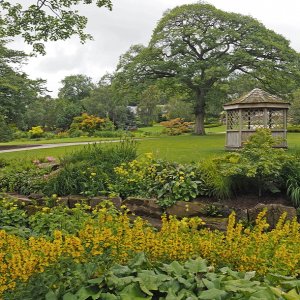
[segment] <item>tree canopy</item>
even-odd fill
[[[93,84],[92,79],[89,77],[85,75],[81,74],[76,74],[78,75],[70,75],[65,77],[61,82],[62,86],[59,90],[58,97],[64,99],[69,100],[73,102],[77,102],[89,96],[92,90],[95,89],[95,84]]]
[[[279,92],[286,93],[289,86],[286,82],[294,77],[299,70],[299,54],[290,47],[288,41],[282,36],[267,28],[258,21],[251,17],[222,11],[209,4],[198,3],[176,7],[165,14],[158,24],[154,31],[148,47],[132,49],[131,54],[126,56],[120,72],[126,77],[131,80],[143,81],[148,78],[155,79],[163,77],[176,79],[176,81],[190,90],[193,94],[193,104],[196,124],[194,133],[205,134],[204,125],[205,109],[206,103],[216,88],[235,74],[246,73],[262,83],[264,87],[273,92]]]
[[[26,56],[25,52],[12,50],[6,47],[6,42],[0,39],[0,115],[2,115],[6,122],[13,123],[19,127],[23,127],[24,112],[28,104],[45,91],[44,85],[44,80],[30,80],[27,75],[19,70],[19,66],[26,60]]]
[[[27,5],[25,0],[17,3],[11,0],[0,0],[0,37],[10,37],[21,36],[25,42],[33,46],[35,52],[45,53],[43,42],[50,41],[64,40],[69,38],[74,35],[79,36],[81,43],[93,37],[84,31],[87,24],[87,18],[79,13],[77,7],[81,4],[94,4],[99,7],[113,8],[111,0],[32,0]]]

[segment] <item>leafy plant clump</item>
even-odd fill
[[[188,260],[184,263],[180,263],[176,260],[169,264],[163,264],[152,268],[143,253],[139,253],[136,257],[129,262],[126,266],[120,265],[116,265],[112,267],[100,277],[88,280],[86,286],[81,287],[76,293],[67,293],[63,297],[74,297],[74,299],[87,299],[83,297],[93,297],[93,299],[187,299],[193,300],[200,299],[204,300],[229,299],[299,299],[300,295],[298,288],[300,281],[293,277],[285,277],[273,274],[262,278],[259,282],[255,276],[255,272],[236,272],[227,267],[216,270],[212,267],[208,266],[206,261],[200,258]]]
[[[68,156],[64,157],[61,161],[61,165],[62,167],[57,174],[49,178],[49,180],[45,188],[45,193],[49,196],[53,194],[61,195],[78,194],[82,194],[88,196],[94,196],[109,192],[108,191],[108,185],[115,177],[113,169],[125,162],[133,160],[136,156],[136,143],[132,140],[123,140],[113,145],[108,145],[94,144],[85,146],[82,150],[75,152]]]
[[[122,197],[125,198],[129,196],[137,196],[154,197],[158,199],[158,204],[163,207],[168,207],[180,200],[189,201],[200,195],[207,195],[208,193],[207,189],[200,172],[196,165],[190,164],[191,165],[185,164],[185,165],[154,159],[150,152],[143,157],[141,159],[122,164],[114,169],[116,176],[115,184],[111,185],[110,188],[112,192],[117,193]]]

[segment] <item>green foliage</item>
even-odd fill
[[[256,133],[252,135],[244,145],[244,147],[239,153],[232,153],[220,158],[216,159],[215,163],[222,176],[229,177],[235,185],[230,188],[236,189],[240,183],[252,184],[258,191],[259,196],[261,196],[263,191],[279,192],[283,185],[283,175],[284,169],[291,157],[281,148],[273,148],[279,142],[272,137],[271,131],[267,129],[258,129]]]
[[[3,116],[1,114],[0,117],[0,142],[7,142],[13,139],[13,132],[11,128],[6,122]]]
[[[22,208],[20,204],[17,200],[9,198],[4,197],[0,197],[0,229],[4,229],[8,230],[10,228],[14,228],[25,227],[27,224],[27,217],[26,213]]]
[[[39,193],[43,190],[46,183],[45,176],[50,172],[49,168],[41,168],[36,165],[30,161],[13,160],[15,161],[10,161],[6,167],[0,170],[0,190],[7,192],[16,192],[20,194],[27,195],[34,193]]]
[[[41,126],[34,126],[36,127],[32,127],[30,131],[29,129],[29,132],[28,132],[30,136],[30,138],[39,138],[43,136],[44,132],[44,131]]]
[[[185,122],[183,119],[179,118],[175,118],[177,119],[173,119],[166,121],[160,123],[160,124],[165,127],[165,132],[169,135],[179,135],[185,133],[191,132],[193,127],[193,123],[191,122]]]
[[[222,175],[221,170],[219,165],[217,161],[223,158],[209,158],[205,160],[202,160],[199,164],[199,170],[201,171],[202,177],[204,181],[207,188],[207,194],[212,197],[215,197],[219,199],[229,199],[232,194],[232,181],[230,177]]]
[[[24,127],[25,112],[28,105],[37,98],[38,94],[43,94],[44,88],[44,81],[40,80],[30,80],[26,74],[20,71],[20,67],[24,62],[26,58],[26,54],[21,51],[11,50],[6,47],[7,41],[1,39],[2,35],[0,35],[0,114],[4,119],[6,124],[13,124],[20,128]],[[4,3],[1,0],[0,7]],[[1,23],[3,20],[1,14]],[[1,24],[1,30],[2,28],[2,22]]]
[[[52,208],[44,207],[39,211],[29,217],[29,226],[33,233],[39,235],[52,236],[55,230],[59,230],[65,233],[70,234],[74,234],[80,230],[91,215],[89,212],[90,207],[84,204],[78,204],[74,208],[70,208],[60,205]]]
[[[297,125],[299,125],[300,123],[300,89],[298,89],[293,93],[291,101],[290,114],[292,120],[292,124]],[[297,130],[298,133],[300,130],[300,128],[298,132]]]
[[[61,82],[62,86],[59,90],[58,97],[62,99],[68,100],[75,103],[89,96],[91,92],[95,87],[96,86],[92,83],[92,79],[86,75],[78,74],[79,75],[74,75],[66,76]]]
[[[280,35],[268,29],[258,21],[251,17],[220,10],[211,5],[212,4],[200,3],[178,6],[164,14],[154,30],[148,47],[135,49],[123,64],[120,72],[127,81],[138,81],[143,82],[148,79],[162,78],[173,79],[190,91],[193,96],[189,98],[193,105],[196,119],[195,133],[204,134],[205,105],[212,98],[217,86],[220,91],[223,84],[227,85],[227,80],[236,73],[246,73],[262,82],[273,90],[288,93],[291,89],[290,82],[296,79],[299,74],[299,56],[289,45],[288,41]]]
[[[114,179],[114,174],[113,169],[122,163],[132,160],[136,157],[136,145],[134,141],[130,140],[124,140],[113,146],[108,146],[97,144],[86,145],[84,148],[65,157],[61,160],[62,166],[58,173],[53,175],[49,180],[45,188],[45,192],[49,195],[54,194],[62,195],[75,194],[82,194],[92,196],[102,194],[108,191],[108,185],[110,181]]]
[[[151,154],[146,154],[146,157],[124,164],[114,169],[117,176],[114,184],[109,187],[112,192],[120,194],[121,197],[125,198],[129,196],[138,196],[157,197],[159,206],[166,207],[170,206],[179,200],[188,201],[195,198],[200,195],[206,195],[207,193],[206,186],[203,181],[202,176],[198,168],[194,165],[183,165],[160,160],[154,160]]]
[[[299,125],[297,126],[298,125],[294,125],[292,126],[288,126],[287,129],[288,132],[296,133],[300,133],[300,126]]]
[[[168,119],[174,119],[179,118],[183,119],[187,121],[192,121],[193,119],[193,108],[191,103],[184,100],[178,97],[172,97],[168,102],[166,106],[167,116]]]
[[[295,207],[299,207],[300,205],[300,170],[299,155],[296,155],[294,159],[289,161],[289,164],[285,167],[284,171],[284,175],[286,183],[287,190],[287,194]]]
[[[176,299],[201,299],[205,300],[228,299],[299,299],[300,295],[298,290],[299,280],[292,277],[286,277],[275,275],[269,275],[259,281],[255,278],[255,272],[236,272],[226,267],[217,270],[207,265],[206,261],[200,258],[189,260],[184,263],[180,263],[175,261],[169,264],[163,264],[152,268],[142,252],[141,252],[125,266],[119,265],[114,265],[100,277],[90,279],[81,287],[76,291],[66,293],[62,299],[87,299],[91,297],[95,299]],[[51,290],[46,297],[54,294]],[[56,297],[61,296],[56,293]]]
[[[21,1],[17,2],[7,1],[0,1],[1,12],[1,27],[2,35],[9,37],[21,36],[27,44],[33,45],[33,49],[37,52],[45,54],[44,46],[41,42],[51,41],[64,40],[69,38],[74,35],[78,35],[82,43],[91,38],[89,34],[83,33],[87,23],[87,18],[79,14],[76,6],[80,4],[89,4],[94,3],[99,7],[105,6],[110,9],[112,8],[112,2],[109,0],[99,0],[95,1],[91,0],[71,0],[67,1],[63,0],[33,1],[25,4]]]
[[[84,113],[80,116],[74,117],[73,120],[72,124],[70,125],[70,129],[69,131],[71,135],[73,131],[82,131],[83,133],[87,133],[90,135],[94,135],[95,131],[100,131],[102,130],[107,131],[111,130],[112,132],[114,129],[114,124],[107,118],[101,118],[97,116],[91,115],[86,114],[88,113]]]
[[[206,195],[207,193],[206,186],[202,179],[202,175],[199,170],[195,165],[183,165],[179,164],[160,161],[156,163],[158,164],[157,172],[155,177],[153,183],[149,183],[150,188],[149,193],[157,196],[158,200],[158,204],[163,207],[170,206],[175,202],[180,200],[185,201],[189,201],[195,198],[200,195]]]

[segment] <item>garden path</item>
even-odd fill
[[[12,152],[23,151],[31,150],[36,149],[43,149],[50,148],[63,147],[81,145],[93,144],[98,143],[111,143],[120,142],[120,140],[111,140],[107,141],[99,141],[87,142],[83,142],[63,143],[52,144],[34,145],[18,145],[17,148],[6,149],[4,150],[0,150],[0,153]],[[10,146],[13,147],[17,147],[15,146]]]

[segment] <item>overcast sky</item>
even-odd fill
[[[28,63],[23,69],[33,78],[42,78],[47,80],[47,88],[52,91],[51,96],[56,97],[60,82],[66,75],[83,74],[91,77],[96,83],[104,73],[114,71],[120,55],[127,51],[132,44],[147,44],[154,28],[165,10],[179,5],[198,2],[195,0],[191,1],[187,0],[113,0],[113,11],[102,8],[98,9],[90,5],[80,8],[80,12],[89,18],[87,32],[93,34],[94,40],[82,45],[76,37],[66,41],[47,43],[46,47],[47,55],[29,59]],[[246,15],[250,15],[260,21],[267,27],[284,36],[290,41],[293,48],[300,52],[300,1],[292,0],[252,0],[248,1],[236,0],[206,0],[210,3],[223,10],[241,13]],[[17,43],[23,50],[31,49]]]

